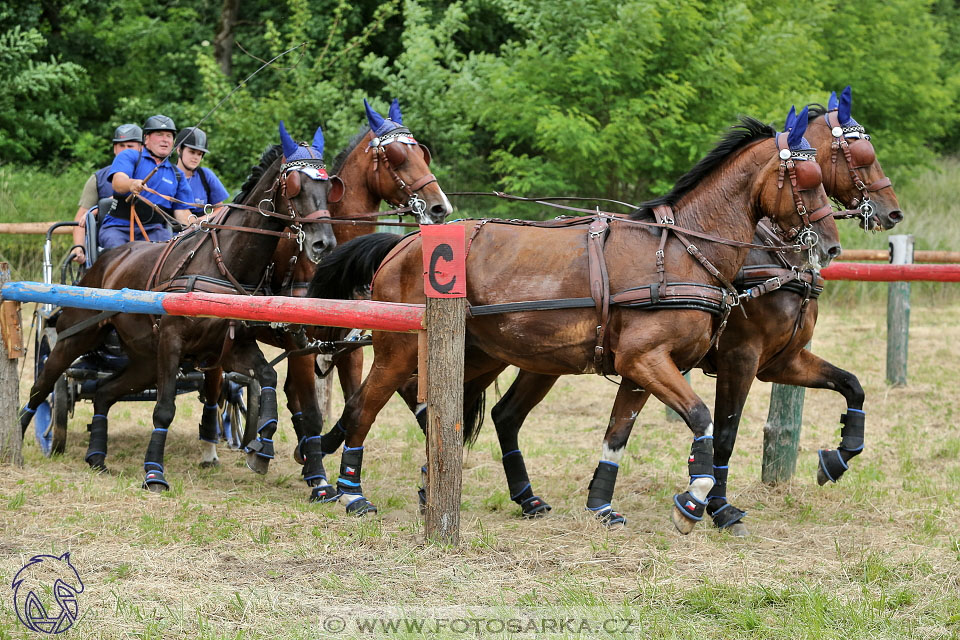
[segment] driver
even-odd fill
[[[124,150],[116,156],[108,174],[116,196],[116,206],[103,217],[99,235],[100,244],[105,250],[134,240],[165,241],[173,237],[163,214],[171,215],[182,224],[187,225],[189,212],[184,203],[193,203],[194,197],[188,181],[170,162],[168,158],[173,149],[174,136],[176,129],[172,119],[163,115],[155,115],[148,118],[143,125],[144,142],[142,151]],[[126,201],[129,194],[137,196],[130,202]],[[154,192],[144,190],[145,186]]]

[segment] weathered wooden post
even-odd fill
[[[890,282],[888,286],[887,325],[887,370],[886,379],[889,384],[900,386],[907,384],[908,341],[910,309],[910,282]],[[913,264],[914,240],[913,235],[893,235],[889,237],[890,255],[890,263],[896,265]]]
[[[667,421],[672,422],[678,422],[683,420],[680,415],[668,406],[666,406],[666,417]],[[691,378],[689,371],[683,375],[684,377],[689,383]]]
[[[775,485],[790,480],[795,472],[802,423],[805,388],[773,383],[767,421],[764,426],[764,439],[762,465],[762,482],[769,485]],[[806,348],[811,348],[809,343]]]
[[[427,298],[424,319],[429,366],[423,357],[422,340],[419,375],[426,378],[427,396],[427,476],[425,522],[426,538],[454,545],[459,544],[460,506],[462,485],[464,345],[466,308],[465,231],[461,225],[421,225],[423,243],[424,285]]]
[[[17,416],[19,397],[17,366],[18,359],[26,354],[23,345],[20,315],[20,303],[12,301],[0,301],[0,332],[3,336],[0,340],[0,463],[11,463],[22,467],[22,438]],[[8,263],[0,262],[0,286],[10,280],[10,271]]]

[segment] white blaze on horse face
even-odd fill
[[[624,453],[625,446],[617,449],[613,449],[609,448],[608,444],[604,442],[602,449],[601,460],[612,462],[619,465]]]
[[[201,462],[206,463],[210,463],[218,461],[216,445],[210,442],[201,441]]]

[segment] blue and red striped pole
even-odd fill
[[[0,298],[13,301],[42,303],[68,307],[146,314],[220,318],[366,329],[382,331],[409,332],[423,329],[424,305],[382,302],[366,300],[333,300],[276,296],[251,296],[199,293],[165,293],[126,289],[115,290],[26,282],[9,282],[0,289]]]

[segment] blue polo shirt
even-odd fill
[[[168,160],[163,160],[155,174],[147,181],[146,185],[159,193],[187,202],[194,202],[194,195],[188,181]],[[111,182],[116,173],[122,172],[134,179],[143,179],[157,166],[157,162],[146,148],[139,151],[132,149],[125,149],[116,156],[108,172],[108,178]],[[145,191],[140,194],[146,199],[167,210],[187,208],[186,205],[171,202],[157,195]],[[127,220],[107,215],[104,220],[102,226],[126,226],[131,223]],[[119,193],[115,196],[121,200],[126,198],[128,193]]]
[[[197,205],[189,209],[196,214],[202,213],[203,205],[210,203],[218,203],[226,201],[230,195],[213,171],[204,167],[199,167],[188,181],[194,196],[193,200]],[[209,197],[204,188],[200,175],[200,171],[204,172],[210,192]]]

